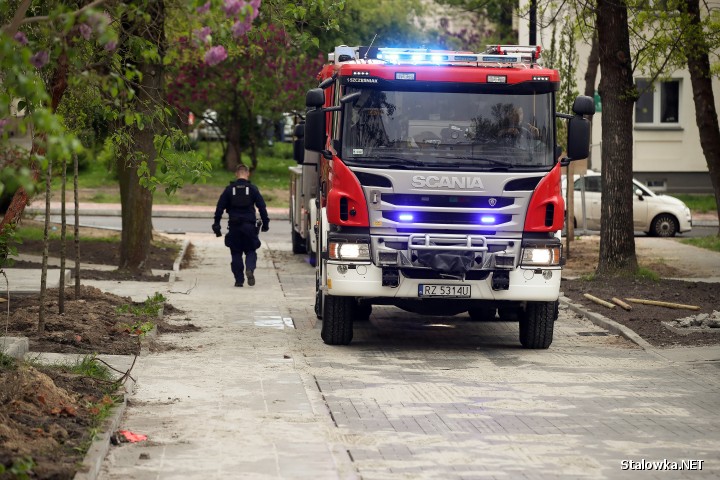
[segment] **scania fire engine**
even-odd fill
[[[297,128],[292,190],[291,213],[294,252],[309,251],[316,261],[316,315],[322,319],[322,340],[333,345],[351,343],[354,322],[369,317],[373,305],[393,305],[418,314],[453,315],[467,311],[472,319],[511,318],[518,320],[520,343],[527,348],[549,348],[558,311],[561,269],[564,262],[560,234],[564,219],[564,204],[561,193],[561,165],[588,156],[590,119],[594,112],[593,99],[581,95],[575,100],[572,115],[555,112],[555,94],[561,82],[557,71],[539,66],[541,47],[499,45],[480,53],[418,49],[336,46],[319,75],[320,85],[306,93],[306,124]],[[565,149],[557,145],[556,118],[568,119],[568,142]]]

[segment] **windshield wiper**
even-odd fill
[[[491,164],[496,165],[507,167],[515,167],[516,164],[509,162],[498,160],[493,159],[485,157],[465,156],[457,156],[457,158],[465,160],[486,162]]]

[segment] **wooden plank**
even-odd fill
[[[606,307],[611,309],[615,308],[615,304],[606,301],[587,293],[583,294],[586,298],[598,304]]]
[[[632,310],[632,306],[627,303],[616,297],[612,297],[611,301],[628,311]]]
[[[627,301],[634,303],[645,304],[649,305],[660,306],[668,308],[681,309],[696,310],[700,310],[699,306],[679,304],[678,303],[666,302],[653,300],[630,298],[626,298]]]

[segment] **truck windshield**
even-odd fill
[[[554,124],[551,94],[499,94],[399,91],[348,88],[345,93],[361,92],[355,102],[348,103],[343,107],[342,158],[347,164],[395,168],[406,164],[407,168],[416,168],[420,165],[430,168],[464,168],[476,170],[520,169],[548,169],[554,165]]]

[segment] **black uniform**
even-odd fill
[[[225,238],[225,245],[230,248],[232,257],[231,268],[235,278],[236,286],[242,286],[244,282],[243,270],[248,270],[248,278],[254,280],[251,273],[255,270],[257,258],[256,250],[260,245],[256,223],[256,206],[259,211],[262,222],[262,230],[267,231],[269,227],[269,218],[264,200],[257,187],[245,179],[238,179],[225,188],[218,201],[214,217],[213,229],[217,235],[221,232],[220,221],[223,214],[227,210],[229,218],[228,232]],[[246,265],[243,265],[243,254],[245,254]]]

